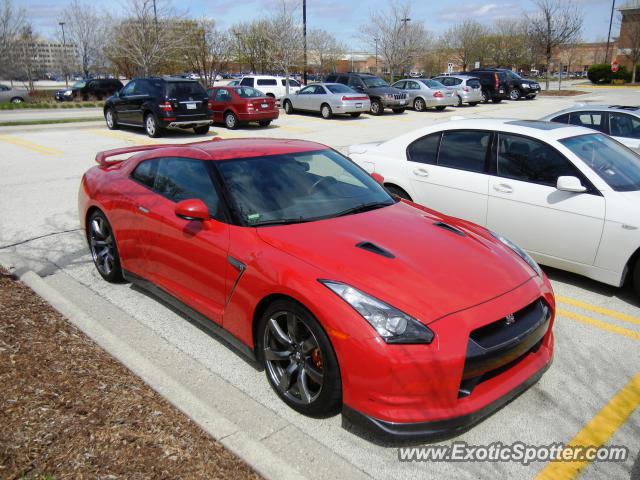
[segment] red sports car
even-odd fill
[[[250,122],[255,122],[264,127],[268,125],[279,116],[279,111],[274,98],[265,96],[262,92],[251,87],[243,86],[236,86],[232,87],[211,87],[207,92],[209,96],[209,108],[213,113],[212,120],[216,123],[224,123],[227,128],[235,129],[242,124]]]
[[[83,176],[79,193],[79,214],[97,270],[107,281],[129,280],[153,292],[229,341],[265,367],[267,379],[284,402],[305,415],[327,415],[342,410],[344,416],[387,435],[405,438],[455,433],[482,419],[536,382],[552,362],[554,297],[547,277],[525,252],[499,235],[478,226],[391,196],[377,181],[341,154],[321,144],[294,140],[258,139],[216,140],[191,144],[142,146],[102,152],[96,156],[98,164]],[[129,153],[125,161],[111,158]]]

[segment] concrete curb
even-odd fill
[[[22,281],[92,339],[101,347],[132,371],[213,437],[242,459],[262,476],[269,479],[306,479],[306,476],[281,459],[262,443],[253,439],[232,421],[211,406],[203,404],[200,400],[178,382],[167,376],[161,369],[138,353],[68,300],[33,271],[16,269],[13,273]]]

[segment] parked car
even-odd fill
[[[266,127],[279,116],[279,111],[274,98],[265,96],[262,92],[251,87],[238,86],[232,87],[212,87],[207,92],[209,99],[209,107],[213,114],[212,118],[215,123],[224,123],[227,128],[234,129],[243,124],[256,121],[260,126]]]
[[[227,85],[227,86],[231,87],[240,85],[240,81],[242,80],[237,79],[233,79],[235,80],[231,80]]]
[[[363,73],[351,73],[330,74],[325,79],[325,83],[340,83],[348,86],[357,92],[366,94],[369,96],[371,103],[370,113],[374,115],[382,115],[385,108],[391,108],[394,113],[403,113],[408,104],[407,94],[396,88],[390,86],[382,79],[374,75]]]
[[[160,137],[166,128],[193,129],[196,134],[203,134],[207,133],[212,122],[210,112],[208,108],[208,97],[206,92],[199,82],[193,80],[173,77],[150,77],[133,79],[124,88],[105,101],[104,114],[108,129],[116,129],[123,126],[143,127],[150,137]]]
[[[264,366],[267,381],[284,403],[304,415],[325,416],[341,411],[344,416],[375,430],[378,435],[405,439],[457,433],[493,412],[536,382],[550,365],[553,354],[554,297],[548,279],[531,258],[508,241],[483,228],[392,197],[375,180],[334,149],[312,142],[281,139],[234,139],[182,145],[144,145],[98,153],[96,166],[84,174],[79,191],[79,215],[98,274],[108,281],[128,280],[151,292]],[[128,159],[111,161],[112,156],[127,154]]]
[[[240,81],[240,85],[252,87],[258,89],[266,95],[278,100],[280,100],[286,93],[287,80],[289,85],[289,93],[293,93],[301,89],[301,84],[296,80],[289,78],[288,80],[282,77],[263,75],[252,75],[248,76],[244,76]]]
[[[71,101],[78,99],[86,101],[93,98],[101,100],[112,95],[123,87],[123,83],[116,79],[88,79],[75,82],[71,87],[58,90],[54,96],[57,101]]]
[[[482,102],[487,104],[490,100],[494,103],[500,103],[502,100],[509,99],[509,85],[506,70],[502,69],[489,68],[485,69],[478,69],[465,73],[474,76],[480,79],[481,85]]]
[[[425,111],[428,107],[433,107],[437,110],[443,110],[448,106],[453,106],[457,104],[457,98],[454,90],[446,87],[441,83],[434,80],[426,79],[404,79],[396,82],[391,86],[406,93],[408,98],[407,104],[412,107],[417,111]]]
[[[475,106],[482,101],[482,91],[480,79],[476,77],[465,75],[450,75],[448,76],[444,76],[436,77],[432,79],[443,84],[446,87],[454,89],[456,93],[458,101],[457,106],[462,106],[463,102],[473,106]]]
[[[541,89],[540,84],[536,81],[523,78],[515,72],[510,70],[506,70],[509,88],[509,99],[515,101],[516,101],[522,98],[530,99],[534,99]]]
[[[19,89],[10,87],[6,85],[0,85],[0,103],[6,103],[10,102],[16,104],[22,103],[27,101],[30,99],[28,91],[25,89]]]
[[[640,197],[640,157],[608,136],[585,128],[541,121],[476,119],[453,121],[417,130],[377,145],[352,146],[348,155],[367,170],[384,175],[387,189],[399,195],[448,214],[475,222],[511,239],[540,263],[579,274],[615,286],[621,286],[627,280],[632,280],[640,297],[640,219],[638,212]]]
[[[633,149],[640,150],[640,107],[635,106],[578,104],[572,107],[553,113],[541,119],[544,120],[580,126],[593,129],[609,135],[628,147]]]
[[[287,114],[292,114],[297,110],[304,111],[319,112],[325,120],[330,118],[335,114],[348,114],[353,117],[359,117],[361,113],[369,111],[370,107],[370,101],[368,96],[357,92],[342,84],[334,83],[318,83],[304,87],[301,90],[283,98],[282,104],[284,109]]]

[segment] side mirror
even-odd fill
[[[584,192],[588,189],[583,186],[578,178],[574,176],[560,176],[557,180],[557,190],[571,192],[576,193],[580,193]]]
[[[370,175],[375,181],[381,185],[385,184],[384,183],[384,178],[381,174],[373,172]]]
[[[210,214],[208,208],[201,199],[187,199],[176,204],[175,209],[175,213],[177,217],[192,221],[204,221],[210,219]]]

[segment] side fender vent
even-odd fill
[[[442,222],[438,221],[440,222],[435,222],[433,225],[444,229],[463,237],[467,235],[462,231],[457,228],[450,225],[446,223]]]
[[[364,241],[357,244],[356,243],[356,247],[382,256],[391,259],[395,258],[395,255],[388,251],[368,241]]]

